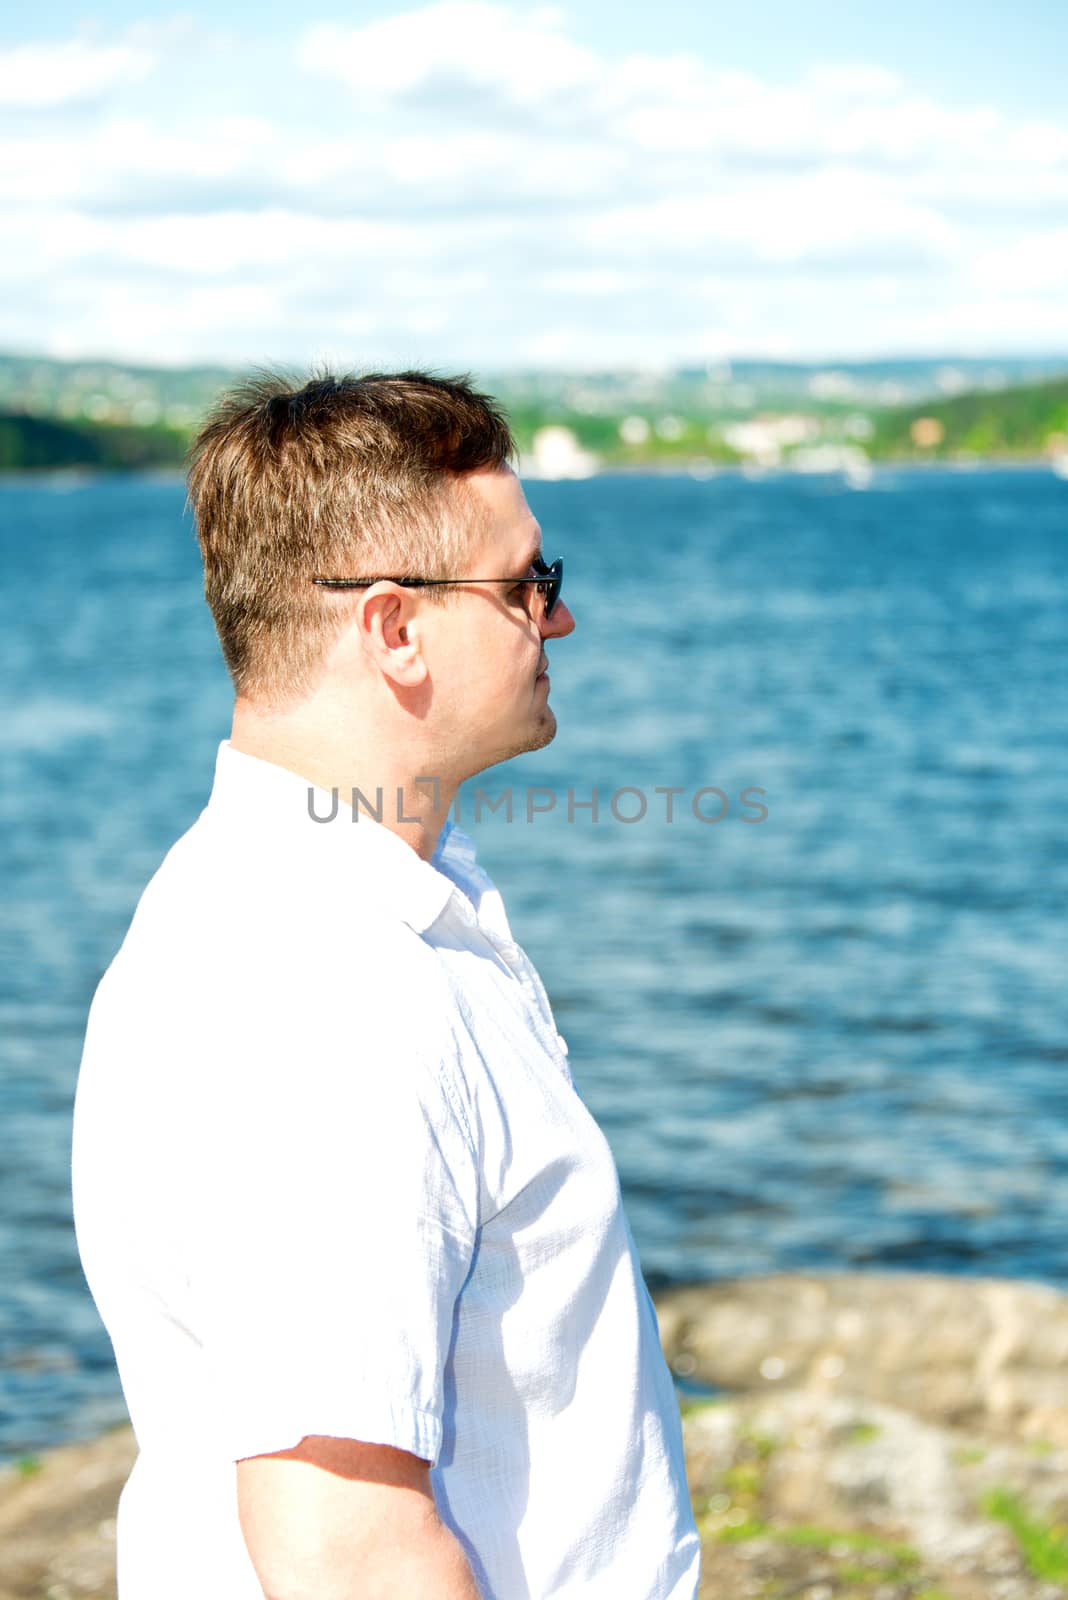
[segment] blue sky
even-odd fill
[[[1010,7],[998,3],[934,6],[927,0],[894,0],[894,4],[835,0],[763,0],[757,21],[740,6],[688,0],[658,0],[657,5],[621,5],[618,0],[582,0],[566,8],[581,41],[614,52],[671,48],[695,49],[710,57],[785,80],[806,62],[828,59],[872,61],[906,74],[916,86],[964,103],[981,96],[1009,109],[1054,115],[1064,111],[1068,21],[1063,0],[1030,0]],[[56,0],[45,9],[25,8],[5,29],[8,39],[61,38],[88,24],[104,30],[121,29],[139,21],[177,16],[227,18],[280,38],[291,34],[295,10],[289,0],[267,0],[253,6],[177,7],[160,0],[149,6],[118,0],[89,5]],[[397,5],[322,1],[304,14],[309,18],[357,23],[396,13]]]
[[[1061,80],[1068,26],[1051,2],[938,11],[909,0],[891,6],[767,3],[757,12],[714,4],[619,7],[593,0],[551,6],[451,0],[425,5],[319,3],[299,12],[276,1],[195,11],[107,0],[90,7],[65,2],[9,20],[0,42],[1,347],[150,360],[418,362],[459,367],[648,365],[762,353],[787,358],[1068,352],[1068,104]]]

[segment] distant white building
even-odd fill
[[[648,441],[651,430],[649,422],[643,417],[638,415],[627,415],[619,425],[619,434],[622,441],[629,445],[642,445]]]
[[[833,370],[814,373],[808,380],[807,389],[814,399],[826,401],[839,401],[849,399],[855,395],[857,388],[854,378],[846,372]]]
[[[781,462],[784,450],[806,443],[818,437],[821,428],[816,418],[801,414],[789,414],[781,416],[757,417],[728,424],[722,430],[722,438],[730,448],[750,461],[762,466],[774,466]]]
[[[598,457],[581,447],[575,435],[569,428],[559,425],[550,425],[537,430],[533,438],[531,453],[523,458],[520,464],[521,476],[552,480],[587,478],[595,474],[599,467]]]
[[[867,453],[857,445],[827,443],[798,449],[791,454],[787,464],[791,470],[808,474],[820,474],[841,473],[853,488],[866,488],[872,480],[873,470]]]

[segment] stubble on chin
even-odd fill
[[[524,754],[531,753],[547,746],[555,737],[558,730],[557,720],[554,713],[546,706],[537,721],[529,730],[526,735],[487,762],[482,771],[491,766],[498,765]]]
[[[557,725],[554,717],[550,717],[531,733],[525,742],[516,746],[512,754],[516,756],[537,751],[545,747],[556,737]]]
[[[525,747],[527,751],[534,751],[545,747],[555,738],[557,731],[557,723],[554,715],[550,712],[548,716],[532,737],[530,744]]]

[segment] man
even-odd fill
[[[195,444],[190,481],[210,605],[237,695],[231,737],[220,746],[210,803],[153,877],[92,1005],[75,1110],[74,1211],[86,1275],[112,1340],[141,1454],[119,1503],[119,1600],[693,1600],[699,1552],[685,1481],[678,1413],[606,1142],[576,1092],[543,986],[511,934],[499,895],[447,813],[462,780],[554,737],[546,646],[575,628],[509,459],[514,445],[500,412],[467,384],[408,373],[307,383],[261,379],[223,400]]]

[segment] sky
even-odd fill
[[[554,5],[442,0],[432,4],[226,4],[201,10],[109,0],[88,7],[59,0],[9,19],[0,35],[0,349],[151,363],[313,363],[467,369],[661,367],[751,356],[824,360],[894,356],[1068,355],[1068,97],[1062,88],[1068,16],[1044,0],[1003,7],[766,2],[758,9],[665,0],[636,8],[600,0]]]

